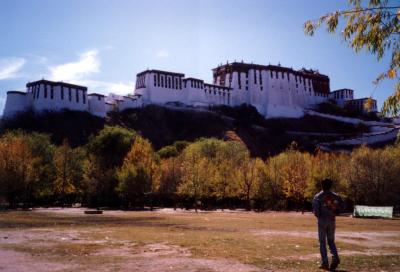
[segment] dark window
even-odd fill
[[[44,85],[44,98],[47,98],[47,87],[48,86]]]
[[[71,88],[69,88],[69,101],[72,101],[72,95]]]
[[[40,93],[40,86],[40,85],[36,87],[38,87],[37,90],[36,98],[39,99]]]
[[[254,84],[257,84],[257,77],[255,69],[254,72]]]
[[[158,76],[154,75],[154,86],[158,85],[157,84],[157,77]]]
[[[61,87],[61,98],[63,101],[64,97],[64,89],[62,85]]]
[[[276,79],[278,79],[278,72],[276,72]]]
[[[55,87],[51,86],[50,95],[51,99],[54,99],[54,88]]]
[[[178,78],[175,78],[175,88],[178,89],[179,88],[178,83]]]
[[[86,104],[86,98],[85,93],[86,92],[82,91],[82,96],[83,104]]]
[[[164,87],[164,76],[161,76],[161,87]]]
[[[262,74],[260,70],[259,75],[259,79],[261,86],[262,84]]]
[[[191,86],[193,89],[193,81],[189,81],[191,82]]]
[[[174,77],[171,77],[172,84],[170,85],[172,85],[172,89],[175,89],[175,84]]]
[[[181,82],[181,78],[178,78],[179,82],[179,89],[182,89]]]
[[[273,78],[273,72],[271,70],[270,73],[271,78]]]
[[[79,103],[79,91],[80,90],[76,89],[76,102]]]
[[[101,97],[99,95],[98,98],[99,102],[101,99]]]
[[[160,74],[157,74],[157,85],[159,88],[160,84]]]
[[[263,91],[263,86],[262,87],[261,85],[260,90]]]

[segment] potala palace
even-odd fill
[[[350,89],[342,89],[331,92],[329,77],[314,70],[296,70],[278,65],[261,65],[238,62],[221,65],[213,69],[213,84],[203,82],[203,80],[184,76],[186,74],[156,70],[147,70],[137,74],[134,92],[123,96],[112,94],[106,96],[98,93],[88,93],[87,87],[61,82],[55,82],[44,79],[26,84],[26,91],[8,91],[3,117],[8,118],[12,117],[17,113],[31,109],[36,112],[51,111],[59,111],[65,109],[87,111],[96,116],[105,117],[109,111],[122,111],[126,109],[139,107],[150,104],[157,104],[161,105],[176,103],[194,107],[204,107],[221,105],[236,106],[243,104],[253,105],[264,117],[302,117],[305,109],[311,109],[320,103],[330,100],[335,101],[340,107],[349,104],[363,111],[367,98],[354,99],[354,91]],[[372,109],[376,112],[376,100]]]

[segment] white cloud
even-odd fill
[[[53,67],[50,68],[51,74],[51,79],[58,81],[66,81],[73,82],[78,81],[91,74],[100,72],[100,61],[98,55],[98,50],[91,50],[81,54],[78,61],[64,64]]]
[[[89,90],[89,93],[93,92],[97,92],[105,94],[112,93],[123,95],[132,94],[134,89],[134,82],[109,82],[93,80],[84,80],[79,83],[86,86],[87,86]]]
[[[156,58],[159,59],[166,59],[170,57],[171,55],[169,51],[165,49],[160,49],[156,54]]]
[[[22,58],[8,58],[10,59],[5,59],[1,60],[0,58],[0,80],[8,79],[17,77],[18,75],[17,74],[24,65],[26,61]]]

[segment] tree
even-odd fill
[[[383,149],[374,150],[366,147],[362,147],[354,150],[351,157],[350,166],[346,170],[345,174],[348,182],[348,193],[354,204],[377,205],[395,205],[399,202],[400,186],[398,182],[398,178],[400,175],[400,165],[399,161],[400,155],[400,150],[396,147],[387,147]]]
[[[268,175],[268,190],[270,194],[270,199],[269,204],[272,208],[279,209],[283,208],[284,203],[283,182],[280,172],[281,165],[285,163],[284,157],[278,155],[273,157],[269,158],[266,164],[267,171]]]
[[[85,201],[89,206],[93,206],[97,207],[101,205],[116,205],[115,196],[116,180],[114,176],[115,174],[115,168],[104,168],[101,163],[99,158],[92,154],[88,154],[87,158],[83,161],[83,194]]]
[[[51,203],[53,200],[53,183],[55,176],[55,170],[53,157],[54,157],[55,146],[51,143],[49,135],[40,133],[33,132],[28,134],[18,134],[23,137],[25,142],[30,149],[32,154],[35,158],[32,162],[35,172],[32,178],[34,179],[31,184],[35,186],[27,190],[27,192],[30,192],[29,201],[35,202],[39,201],[40,202]]]
[[[121,166],[125,156],[128,152],[135,138],[136,134],[134,131],[130,130],[120,127],[115,127],[107,126],[99,132],[99,134],[89,140],[87,147],[88,151],[92,154],[98,157],[103,166],[108,168],[117,167]]]
[[[168,200],[172,200],[174,208],[176,208],[177,196],[177,192],[181,179],[182,173],[181,164],[181,160],[176,157],[169,157],[169,158],[161,160],[160,167],[160,181],[159,188],[158,192],[160,196],[166,200],[165,198],[168,198]]]
[[[64,140],[63,144],[57,148],[54,154],[54,162],[56,173],[53,190],[56,195],[58,195],[62,205],[64,205],[67,196],[75,193],[80,193],[81,190],[80,185],[82,179],[83,171],[82,163],[83,161],[83,156],[82,152],[78,149],[71,149],[69,145],[67,140]]]
[[[256,192],[256,186],[260,177],[260,171],[262,171],[263,164],[262,160],[258,158],[254,159],[247,157],[241,163],[238,172],[239,185],[240,189],[240,193],[244,196],[247,210],[251,210],[251,199]]]
[[[344,19],[345,23],[344,28],[339,34],[356,53],[364,49],[375,55],[379,61],[387,52],[391,52],[391,60],[387,71],[377,76],[376,83],[385,78],[394,79],[397,81],[394,93],[385,101],[382,110],[382,114],[394,116],[400,114],[400,78],[398,73],[400,65],[400,5],[393,5],[393,3],[386,0],[371,0],[367,1],[355,0],[349,0],[350,8],[346,10],[332,12],[321,17],[317,20],[311,21],[307,21],[304,26],[305,33],[312,36],[315,32],[315,30],[325,23],[327,27],[327,31],[331,33],[335,33],[341,25],[340,20]]]
[[[297,145],[293,142],[288,150],[278,155],[280,163],[278,170],[281,179],[283,192],[287,199],[292,201],[296,204],[296,208],[301,207],[301,211],[303,212],[306,193],[307,188],[309,179],[310,167],[310,155],[306,153],[303,153],[297,150]]]
[[[144,196],[146,195],[150,196],[150,202],[151,210],[153,207],[153,194],[158,188],[159,176],[158,159],[149,141],[139,136],[137,136],[130,150],[124,160],[122,167],[117,172],[117,178],[119,182],[118,190],[127,202],[129,206],[136,204],[144,205]]]
[[[20,202],[26,202],[29,198],[34,187],[35,177],[34,179],[35,171],[33,167],[35,159],[23,136],[17,134],[9,133],[0,138],[0,195],[6,198],[11,207]]]
[[[192,144],[187,147],[184,151],[182,155],[182,162],[181,166],[182,172],[181,181],[178,190],[179,194],[193,199],[195,209],[196,213],[198,209],[198,204],[200,201],[201,197],[207,196],[210,191],[211,184],[210,179],[212,178],[214,169],[209,158],[205,156],[204,150],[210,155],[211,154],[207,152],[211,150],[209,147],[214,145],[215,142],[210,145],[209,144],[208,140],[199,140],[201,141]],[[208,146],[208,148],[204,148],[204,145]]]
[[[306,194],[306,198],[311,202],[315,194],[321,190],[321,186],[320,182],[327,177],[333,181],[333,190],[338,193],[343,197],[347,196],[345,185],[345,177],[343,173],[345,172],[350,160],[351,159],[349,155],[333,153],[329,153],[318,151],[314,156],[310,157],[309,171],[310,177],[309,183],[307,186]]]
[[[215,167],[215,175],[213,181],[214,193],[217,198],[224,203],[221,203],[222,210],[225,206],[226,198],[230,198],[236,196],[238,192],[237,170],[241,163],[248,155],[248,151],[245,146],[237,142],[230,141],[228,142],[221,142],[221,143],[217,151],[215,159],[213,163]]]
[[[84,164],[84,178],[88,200],[91,204],[96,206],[101,204],[111,206],[119,205],[119,198],[116,189],[118,182],[116,175],[116,171],[122,164],[126,155],[131,147],[136,135],[134,131],[119,127],[106,126],[98,135],[91,137],[86,147],[88,152],[88,156]]]

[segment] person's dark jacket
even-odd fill
[[[335,220],[335,216],[339,215],[340,213],[344,211],[344,203],[340,197],[340,196],[333,192],[329,191],[322,191],[315,195],[312,204],[313,212],[315,216],[319,219],[326,220]]]

